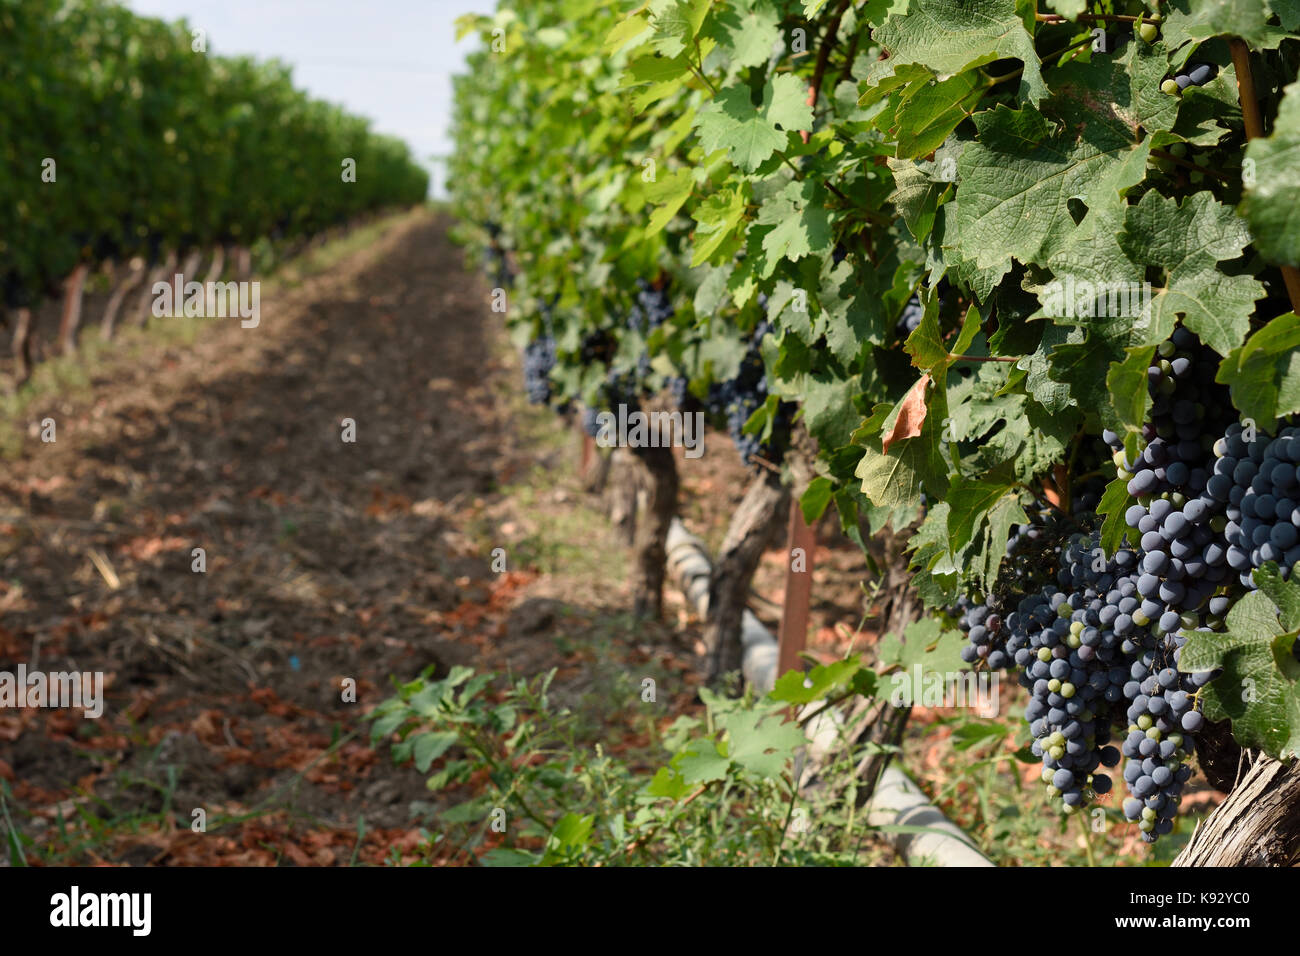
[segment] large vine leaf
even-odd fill
[[[1118,243],[1135,263],[1163,268],[1166,274],[1164,288],[1156,290],[1151,307],[1157,323],[1181,314],[1184,324],[1221,355],[1226,355],[1239,345],[1246,334],[1255,301],[1265,295],[1262,285],[1250,275],[1229,275],[1219,269],[1217,263],[1239,257],[1251,240],[1250,231],[1229,206],[1220,203],[1208,192],[1198,192],[1180,203],[1153,190],[1147,193],[1137,205],[1128,207]]]
[[[1279,621],[1279,608],[1263,591],[1252,591],[1236,603],[1229,612],[1224,633],[1192,631],[1180,654],[1179,669],[1188,672],[1222,671],[1204,690],[1207,716],[1231,718],[1234,738],[1241,746],[1258,748],[1279,760],[1300,755],[1300,686],[1296,681],[1300,667],[1290,655],[1299,630],[1285,630]],[[1299,585],[1287,584],[1283,587],[1298,591]],[[1300,601],[1300,594],[1288,601]]]
[[[899,64],[920,63],[942,76],[956,74],[1008,56],[1025,63],[1021,86],[1030,100],[1036,103],[1048,95],[1032,36],[1026,29],[1014,0],[913,0],[906,14],[892,16],[874,31],[874,39],[889,51],[891,60]]]
[[[1261,427],[1270,428],[1274,419],[1300,412],[1300,318],[1293,312],[1273,319],[1225,357],[1218,371],[1216,380],[1229,386],[1232,402],[1244,418],[1254,419]]]
[[[787,144],[789,132],[811,128],[812,111],[807,102],[806,88],[793,74],[779,74],[764,85],[761,106],[753,106],[749,85],[737,84],[721,90],[713,101],[699,111],[696,121],[702,146],[709,153],[725,148],[734,163],[749,172],[753,172],[776,151]]]
[[[1058,126],[1049,117],[1029,107],[1017,111],[1001,106],[973,117],[981,137],[963,150],[958,166],[960,184],[957,196],[957,250],[963,259],[1000,276],[1010,270],[1012,258],[1026,264],[1045,262],[1070,242],[1076,229],[1070,200],[1082,201],[1087,207],[1119,203],[1121,192],[1142,180],[1147,147],[1136,144],[1127,125],[1113,117],[1099,117],[1085,122],[1074,106],[1060,114],[1065,122]]]

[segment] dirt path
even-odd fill
[[[242,330],[234,319],[204,333],[193,346],[169,348],[96,390],[90,407],[33,407],[30,420],[55,419],[57,442],[31,441],[0,482],[0,669],[106,671],[108,709],[99,721],[65,710],[0,710],[0,775],[12,788],[8,809],[27,840],[29,861],[296,864],[377,860],[413,839],[408,804],[427,795],[418,774],[394,772],[368,748],[362,714],[389,693],[388,675],[410,677],[428,665],[491,659],[485,620],[502,615],[524,575],[494,576],[457,518],[474,502],[481,506],[525,462],[514,447],[508,408],[500,398],[484,288],[465,273],[440,221],[420,213],[326,273],[263,299],[261,327]],[[192,809],[204,808],[211,833],[191,834]],[[342,702],[341,681],[357,681],[359,703]],[[192,571],[193,548],[206,551],[206,573]],[[356,443],[342,441],[344,418],[355,420]],[[358,846],[356,826],[363,815],[369,835]]]

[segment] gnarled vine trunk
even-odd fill
[[[75,354],[77,333],[80,323],[86,278],[89,272],[89,263],[82,262],[75,267],[64,284],[64,301],[58,333],[59,350],[66,355]]]
[[[633,566],[631,576],[634,615],[638,617],[655,618],[661,617],[667,553],[666,545],[669,526],[676,511],[678,491],[678,476],[672,447],[634,449],[630,459],[635,462],[636,490],[636,516],[633,540]]]
[[[1199,824],[1191,839],[1174,862],[1174,866],[1206,866],[1227,867],[1250,866],[1289,867],[1300,863],[1300,762],[1283,763],[1261,755],[1255,757],[1225,801]],[[1242,759],[1251,760],[1248,751]]]
[[[703,639],[709,656],[708,681],[715,684],[725,675],[740,668],[743,652],[741,637],[742,619],[747,605],[751,581],[762,555],[772,539],[774,522],[785,516],[789,501],[789,491],[779,475],[763,470],[753,478],[730,523],[710,579],[708,614]]]
[[[146,269],[143,260],[137,259],[132,261],[129,272],[118,284],[114,289],[105,307],[101,320],[100,336],[105,341],[111,340],[114,334],[117,318],[123,302],[128,294],[144,277]]]

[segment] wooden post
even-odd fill
[[[785,560],[787,564],[785,582],[785,591],[779,635],[778,675],[801,668],[800,656],[806,646],[816,535],[815,528],[806,523],[797,497],[791,497],[790,512]],[[796,563],[800,563],[802,570],[796,570]]]

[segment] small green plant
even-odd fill
[[[874,691],[876,675],[856,658],[785,677],[767,697],[731,699],[703,691],[705,717],[679,717],[662,736],[669,759],[652,774],[632,769],[634,762],[578,739],[575,714],[554,704],[549,693],[554,672],[497,689],[496,675],[459,667],[438,681],[427,673],[405,684],[371,714],[374,745],[396,736],[391,750],[397,762],[413,761],[434,792],[472,783],[476,795],[436,813],[442,830],[426,839],[422,862],[475,860],[485,865],[832,865],[857,863],[864,830],[828,800],[812,806],[798,795],[794,765],[796,752],[808,742],[801,724],[789,718],[791,706],[810,705],[805,721],[822,708],[816,703]],[[851,772],[853,762],[845,760],[827,773]]]

